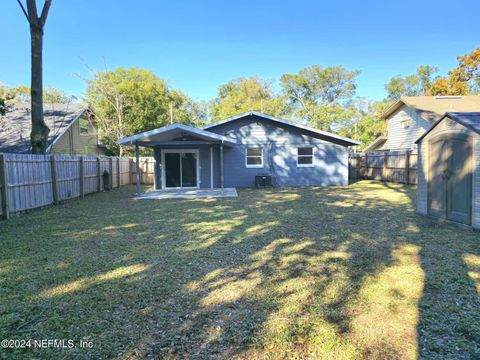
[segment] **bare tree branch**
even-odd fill
[[[45,2],[42,11],[39,21],[41,27],[43,28],[47,19],[48,14],[50,6],[51,6],[51,0],[45,0]]]
[[[17,0],[18,3],[20,7],[28,22],[30,23],[30,20],[25,8],[20,0]]]

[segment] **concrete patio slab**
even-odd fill
[[[236,197],[238,196],[237,192],[235,188],[224,188],[223,190],[220,188],[216,188],[212,189],[177,189],[157,190],[145,192],[133,197],[137,200],[152,199],[185,199],[208,198],[215,198]]]

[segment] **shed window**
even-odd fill
[[[79,129],[80,135],[88,135],[89,133],[89,124],[88,120],[82,119],[80,119],[79,122]]]
[[[314,154],[313,147],[299,147],[301,148],[297,148],[297,167],[313,167],[314,165]]]
[[[259,147],[249,147],[248,149],[247,147],[246,158],[246,167],[257,168],[262,168],[263,166],[263,149]]]

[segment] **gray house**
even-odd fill
[[[416,149],[415,141],[427,131],[440,119],[448,112],[476,112],[480,111],[480,96],[404,96],[387,108],[381,116],[382,119],[388,122],[387,136],[382,136],[378,138],[370,144],[364,150],[365,152],[376,151],[383,151],[412,150]]]
[[[48,144],[47,153],[67,155],[104,155],[106,148],[100,144],[97,131],[95,127],[90,120],[85,106],[75,103],[70,103],[66,104],[44,104],[44,121],[50,130],[48,140]],[[31,134],[31,113],[29,104],[16,104],[9,107],[7,113],[0,117],[0,153],[13,153],[26,154],[31,153],[30,132]]]
[[[418,145],[418,178],[417,201],[417,212],[423,214],[471,226],[480,230],[480,112],[475,113],[448,113],[438,121],[416,141]]]
[[[155,189],[179,188],[203,188],[248,187],[255,186],[255,176],[260,175],[270,175],[274,186],[311,186],[348,185],[348,147],[359,143],[347,138],[279,118],[252,111],[198,128],[178,124],[174,124],[122,139],[117,142],[122,145],[135,145],[138,155],[140,146],[153,148],[156,161]]]

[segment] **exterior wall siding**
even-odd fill
[[[309,186],[348,185],[348,149],[345,144],[332,142],[331,138],[318,138],[307,135],[304,131],[287,125],[275,123],[252,115],[244,118],[216,126],[207,130],[226,136],[234,138],[239,144],[232,148],[225,147],[224,156],[225,175],[224,173],[225,186],[250,187],[255,185],[255,175],[268,173],[272,174],[274,185],[279,186]],[[245,164],[246,151],[249,146],[261,147],[263,151],[263,168],[247,168]],[[314,167],[297,167],[297,148],[309,146],[314,147]]]
[[[416,148],[415,141],[427,131],[433,124],[423,119],[417,111],[404,105],[390,116],[388,119],[388,134],[386,143],[382,147],[383,149],[392,150],[403,150],[414,149]],[[401,123],[404,121],[411,121],[409,128],[402,128]]]
[[[448,126],[445,118],[441,123],[436,126],[419,144],[419,155],[417,199],[417,212],[424,215],[428,215],[428,162],[429,156],[435,156],[428,153],[428,141],[433,137],[445,133],[464,133],[472,136],[473,140],[472,179],[472,226],[480,230],[480,135],[468,129],[456,122],[452,122],[452,126]]]
[[[105,155],[104,149],[98,146],[98,136],[94,127],[89,123],[89,135],[80,135],[79,119],[78,118],[58,140],[55,143],[52,147],[50,152],[54,154],[77,155]]]

